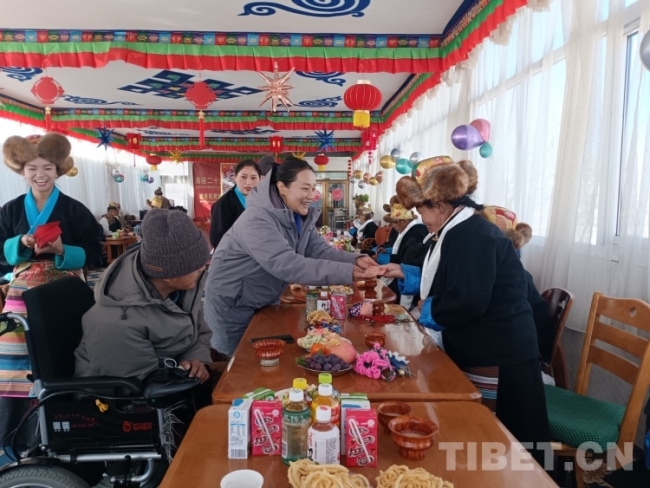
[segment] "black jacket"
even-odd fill
[[[548,309],[548,304],[545,299],[541,296],[535,286],[532,275],[528,271],[524,270],[527,282],[528,300],[533,312],[533,316],[536,329],[540,356],[545,363],[549,363],[551,357],[553,344],[556,332],[553,328],[552,319]]]
[[[528,301],[528,287],[523,266],[511,242],[498,227],[477,214],[448,231],[442,243],[441,260],[429,294],[433,299],[431,314],[436,323],[444,327],[443,338],[446,352],[459,366],[497,366],[521,363],[538,357],[537,336],[531,307]]]
[[[228,191],[217,201],[213,205],[211,211],[210,240],[212,247],[216,248],[227,231],[231,228],[234,223],[245,210],[238,198],[234,188]]]
[[[422,244],[423,240],[428,234],[428,230],[424,224],[416,224],[408,230],[402,239],[397,254],[390,254],[390,263],[404,264],[422,267],[428,248],[424,248]]]
[[[86,257],[85,265],[90,266],[101,258],[101,247],[98,232],[98,224],[94,217],[87,207],[80,202],[66,195],[61,192],[58,198],[48,222],[59,222],[62,233],[61,238],[64,245],[76,246],[84,249]],[[21,195],[4,206],[0,212],[0,264],[7,265],[4,253],[4,242],[13,237],[26,234],[29,230],[29,226],[24,206],[25,195]],[[39,255],[37,259],[54,259],[54,255],[44,255]]]
[[[365,227],[361,233],[363,236],[362,240],[359,240],[359,232],[355,235],[351,242],[353,246],[359,242],[363,243],[363,240],[371,238],[375,238],[375,234],[379,227],[377,225],[374,221],[370,221]]]

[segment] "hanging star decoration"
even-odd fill
[[[334,131],[329,132],[325,129],[322,131],[315,131],[316,137],[319,143],[318,152],[325,152],[329,150],[333,149],[334,141]]]
[[[258,87],[259,89],[267,92],[259,106],[263,105],[266,101],[271,100],[272,102],[272,112],[276,112],[276,108],[280,102],[288,111],[290,106],[294,105],[289,98],[289,90],[295,87],[286,84],[294,70],[293,68],[283,76],[280,76],[278,72],[278,66],[276,62],[274,66],[273,78],[270,77],[260,72],[258,72],[262,78],[266,81],[267,85]]]
[[[109,130],[105,128],[101,128],[95,129],[98,133],[99,144],[97,146],[98,148],[102,146],[107,150],[109,146],[112,147],[113,135],[114,129]]]
[[[182,151],[170,151],[171,162],[175,164],[182,164]]]
[[[305,160],[306,152],[301,152],[293,153],[292,151],[292,156],[296,158],[301,160]]]

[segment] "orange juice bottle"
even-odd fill
[[[334,398],[332,392],[332,384],[323,383],[318,386],[318,397],[312,401],[311,407],[312,417],[312,422],[316,422],[316,412],[319,406],[328,406],[331,410],[331,423],[338,427],[340,423],[340,402]]]

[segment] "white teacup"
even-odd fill
[[[262,488],[264,482],[264,478],[259,472],[252,470],[236,470],[223,477],[220,484],[221,488]]]

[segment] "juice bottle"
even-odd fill
[[[330,296],[326,288],[320,291],[319,297],[317,301],[317,310],[322,310],[330,314],[330,308],[331,304],[330,300]]]
[[[297,389],[303,391],[306,403],[310,406],[312,399],[308,392],[308,381],[304,378],[294,378],[292,386],[293,389]]]
[[[311,421],[310,410],[305,400],[304,390],[292,388],[289,394],[289,403],[283,407],[282,428],[282,460],[284,464],[289,465],[289,462],[307,458],[307,441],[309,429]]]
[[[328,384],[332,385],[332,397],[340,403],[340,393],[333,387],[332,380],[333,382],[331,373],[319,373],[318,380],[319,384]],[[316,391],[313,395],[312,401],[318,397],[318,392]]]
[[[333,388],[331,384],[324,383],[319,385],[318,392],[318,397],[313,400],[311,405],[312,415],[312,421],[316,423],[316,412],[319,406],[328,406],[331,410],[331,421],[334,425],[338,426],[340,422],[340,404],[337,400],[333,398],[332,393]]]
[[[340,432],[338,427],[333,423],[331,418],[332,414],[331,410],[328,406],[320,405],[316,411],[316,422],[308,429],[308,455],[309,459],[319,464],[340,464]]]

